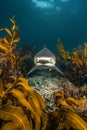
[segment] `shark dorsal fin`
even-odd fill
[[[46,44],[44,44],[43,48],[46,48]]]

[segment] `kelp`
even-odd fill
[[[41,96],[37,95],[39,94],[33,90],[28,84],[28,80],[23,77],[21,72],[20,71],[17,63],[18,57],[15,51],[17,43],[18,43],[20,39],[19,36],[19,32],[20,32],[13,17],[9,19],[11,20],[9,21],[13,24],[12,25],[11,29],[7,28],[1,28],[0,31],[6,31],[7,34],[8,35],[0,38],[0,59],[1,57],[0,64],[0,120],[2,120],[2,122],[0,124],[0,129],[3,130],[9,129],[10,130],[19,130],[17,129],[26,130],[39,130],[41,126],[41,121],[43,110],[45,109],[46,105]]]
[[[62,43],[61,39],[59,37],[58,40],[57,48],[60,55],[60,57],[57,56],[57,59],[61,60],[62,61],[62,60],[65,61],[67,60],[69,56],[69,52],[67,51],[65,51],[64,46]],[[61,56],[61,59],[60,58]]]
[[[84,99],[77,99],[70,97],[66,96],[68,97],[65,97],[66,94],[63,92],[59,91],[55,92],[54,97],[54,98],[56,106],[56,110],[53,112],[48,113],[50,114],[50,119],[51,117],[52,122],[50,121],[48,121],[52,123],[52,129],[59,130],[65,130],[65,129],[69,130],[73,129],[78,130],[82,130],[80,129],[86,130],[87,128],[87,122],[83,120],[79,114],[79,112],[78,108],[82,107],[80,108],[84,109],[82,108],[86,106],[81,105],[84,104]],[[54,125],[53,123],[54,121]]]
[[[35,126],[35,130],[36,130],[40,129],[41,119],[42,114],[42,110],[45,108],[45,104],[41,97],[39,95],[39,98],[37,98],[37,94],[38,95],[35,91],[34,93],[34,90],[29,86],[28,85],[27,79],[26,81],[23,77],[21,78],[21,76],[18,80],[17,78],[15,82],[11,84],[11,83],[6,84],[6,88],[7,88],[5,91],[3,87],[5,86],[2,86],[2,90],[0,95],[0,99],[2,102],[1,107],[0,105],[0,110],[3,115],[2,116],[10,114],[9,116],[9,118],[10,118],[11,113],[10,113],[10,109],[12,110],[13,107],[14,111],[11,112],[15,114],[12,115],[16,114],[15,113],[15,107],[22,107],[22,109],[26,108],[25,112],[26,111],[30,111],[27,114],[29,113],[29,115],[27,115],[31,117],[31,121],[28,122],[30,123],[33,119]],[[6,110],[8,109],[9,111],[3,111],[4,106],[6,109]],[[44,104],[44,108],[42,108],[40,104]],[[9,106],[14,105],[11,108],[8,108],[8,105],[11,105]],[[29,100],[30,101],[29,99],[32,99],[30,104]],[[3,99],[4,101],[6,103],[3,103]],[[27,121],[28,119],[29,117],[27,117]],[[34,107],[31,106],[33,105]],[[2,119],[1,116],[0,118]],[[3,120],[5,121],[4,118]],[[20,82],[21,79],[21,83]],[[24,84],[23,82],[24,80]],[[10,120],[11,120],[11,119],[8,119]],[[33,129],[32,127],[31,129]],[[27,98],[28,96],[28,99]]]
[[[73,83],[77,86],[79,86],[79,87],[83,85],[85,84],[83,83],[87,83],[86,76],[87,70],[86,72],[87,68],[87,43],[85,42],[83,46],[80,45],[76,50],[75,48],[72,52],[66,51],[65,50],[64,45],[62,43],[61,39],[58,40],[57,49],[58,49],[57,56],[57,60],[60,61],[60,62],[63,66],[63,68],[62,68],[64,72],[66,77]]]
[[[5,124],[1,129],[3,130],[8,129],[12,130],[16,129],[21,128],[21,130],[30,130],[28,129],[32,130],[30,126],[30,124],[28,120],[26,114],[25,116],[24,112],[21,107],[12,106],[8,106],[2,109],[0,109],[0,118],[6,121],[7,121],[9,122]]]

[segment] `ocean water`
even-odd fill
[[[29,130],[31,126],[33,129],[37,125],[38,130],[39,125],[46,128],[49,128],[45,130],[54,130],[61,129],[62,125],[66,126],[69,117],[70,127],[72,130],[75,125],[77,129],[86,130],[87,126],[87,61],[86,53],[85,53],[81,64],[80,60],[76,59],[76,66],[73,65],[71,61],[63,63],[56,63],[55,54],[54,56],[50,54],[45,51],[46,56],[45,57],[40,53],[37,57],[33,59],[31,57],[35,56],[36,51],[40,51],[45,45],[54,55],[57,49],[57,42],[58,38],[61,38],[66,50],[72,51],[74,47],[75,49],[79,44],[82,45],[87,41],[87,0],[77,0],[79,1],[73,0],[0,0],[0,27],[10,27],[10,23],[9,18],[15,15],[15,19],[19,27],[21,32],[19,46],[20,47],[17,53],[20,53],[19,64],[15,65],[13,60],[10,61],[11,58],[16,57],[10,53],[6,56],[6,64],[5,61],[5,56],[1,55],[0,77],[1,75],[0,83],[1,87],[0,98],[0,109],[2,114],[0,116],[0,128],[5,129],[7,124],[9,128],[16,126],[13,122],[15,122],[17,116],[17,130],[20,127],[28,130],[28,120],[29,122]],[[21,76],[21,72],[28,80],[31,87],[39,93],[41,97],[45,100],[46,104],[46,109],[42,112],[43,111],[38,109],[45,104],[42,100],[38,101],[37,99],[41,99],[30,88],[28,96],[28,89],[24,90],[27,87],[26,80],[22,78],[18,79],[19,76]],[[25,60],[27,56],[23,57],[24,53],[29,54],[28,60]],[[87,52],[87,44],[85,44],[84,53]],[[32,49],[31,45],[35,45],[37,50]],[[68,109],[72,115],[68,117]],[[20,51],[22,44],[24,51]],[[82,57],[83,51],[82,49],[80,56]],[[51,114],[47,112],[54,112],[54,114],[50,115]],[[38,104],[44,104],[39,107],[38,108]],[[4,35],[0,33],[0,38]],[[34,71],[33,68],[35,65],[36,69]],[[29,50],[26,49],[29,44]],[[22,62],[24,57],[25,59],[24,63]],[[36,120],[30,120],[35,117]],[[39,119],[41,120],[41,124],[39,124]],[[72,102],[68,103],[69,99]],[[41,114],[44,116],[41,118]],[[15,70],[16,66],[18,68]],[[36,118],[38,116],[39,114],[39,118]],[[32,56],[32,52],[34,52]],[[30,102],[28,106],[29,100]],[[58,110],[58,114],[57,111],[54,110]],[[24,86],[23,88],[22,83]],[[69,127],[65,128],[68,129]],[[23,115],[23,121],[22,117]]]
[[[71,50],[74,48],[78,47],[79,44],[82,44],[87,41],[87,1],[77,0],[79,1],[73,0],[74,1],[70,0],[14,0],[16,1],[8,0],[0,0],[0,27],[4,26],[8,26],[10,25],[9,21],[9,17],[11,17],[14,15],[15,15],[15,19],[17,23],[20,28],[21,32],[21,39],[20,44],[28,44],[30,45],[35,44],[39,50],[43,48],[44,44],[53,52],[55,52],[56,48],[57,42],[58,37],[60,37],[67,50]]]

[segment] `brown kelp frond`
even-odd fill
[[[6,125],[3,125],[1,129],[3,130],[7,129],[12,130],[16,129],[27,130],[32,130],[32,128],[29,121],[28,120],[28,119],[23,110],[21,107],[11,106],[7,106],[9,107],[5,107],[2,109],[0,109],[0,119],[5,120],[3,121],[8,122],[4,124]]]
[[[39,115],[40,113],[40,108],[43,109],[47,106],[46,105],[43,101],[40,95],[36,94],[38,93],[34,91],[36,90],[33,90],[28,84],[28,82],[25,78],[21,77],[17,79],[17,83],[15,83],[15,85],[16,87],[21,86],[22,88],[23,89],[28,92],[31,96],[31,98],[36,108],[39,108],[36,110],[39,110]],[[32,97],[33,97],[33,98],[32,99]],[[43,105],[42,106],[42,104],[43,104]],[[37,113],[38,113],[38,112],[37,111]]]
[[[80,129],[86,130],[87,126],[87,123],[83,120],[79,117],[81,116],[79,116],[75,113],[69,111],[69,112],[66,113],[66,119],[68,124],[69,122],[69,125],[73,128],[77,130],[82,130]]]
[[[7,34],[6,36],[0,38],[0,42],[4,45],[7,45],[9,48],[14,47],[17,42],[19,42],[20,38],[19,36],[20,32],[17,26],[15,21],[14,20],[14,17],[10,18],[10,21],[13,21],[15,22],[12,23],[11,29],[7,28],[5,28],[5,27],[0,30],[1,31],[5,31]],[[14,28],[14,29],[13,30],[13,28]],[[4,32],[2,32],[2,33],[3,33]]]
[[[6,32],[6,36],[0,38],[0,58],[1,56],[5,57],[6,60],[6,56],[9,63],[9,65],[14,66],[16,62],[17,58],[16,54],[14,52],[16,45],[20,40],[20,38],[18,34],[19,34],[19,31],[16,25],[16,21],[15,23],[13,16],[11,19],[10,17],[10,21],[14,21],[12,22],[12,26],[11,29],[7,28],[2,28],[0,31],[2,31],[2,35],[5,31]]]
[[[76,87],[68,81],[66,83],[65,81],[63,88],[61,89],[60,90],[58,85],[58,91],[54,92],[54,98],[55,104],[54,109],[53,111],[49,111],[48,115],[48,119],[47,130],[52,130],[50,129],[57,130],[82,130],[80,129],[86,130],[87,126],[87,92],[86,94],[87,90],[86,91],[87,87],[86,84],[84,87],[78,88]]]
[[[7,108],[9,105],[13,105],[14,111],[15,109],[14,105],[15,106],[18,106],[22,108],[24,111],[24,112],[28,114],[27,117],[28,118],[32,117],[31,118],[31,121],[29,119],[29,124],[30,122],[34,121],[34,125],[35,129],[34,127],[35,130],[39,130],[40,128],[41,123],[42,111],[43,110],[45,109],[45,104],[43,100],[39,95],[38,97],[38,93],[36,93],[29,85],[28,87],[28,83],[27,80],[21,77],[22,78],[16,79],[13,83],[3,84],[5,85],[4,87],[1,79],[1,88],[2,88],[0,92],[0,104],[1,102],[0,107],[1,105],[0,109],[2,110],[4,106],[7,110]],[[10,114],[10,112],[4,112],[5,115]],[[42,105],[43,103],[44,107],[42,107],[41,103]],[[9,107],[8,110],[10,111]],[[12,113],[15,114],[15,113],[16,112]],[[5,124],[6,126],[8,125],[6,124]],[[31,124],[33,125],[32,122]],[[3,114],[2,116],[4,116]]]
[[[37,117],[37,113],[35,111],[25,98],[23,93],[19,90],[13,89],[11,92],[14,97],[17,98],[17,99],[22,106],[25,107],[26,107],[26,109],[30,111],[32,114],[31,115],[33,118],[34,122],[36,122],[36,128],[40,127],[40,118],[41,114],[40,116],[41,111],[40,114],[39,112]],[[41,110],[39,109],[38,109],[38,112]]]
[[[60,57],[60,59],[61,57],[63,61],[71,60],[72,64],[75,64],[78,68],[82,66],[83,64],[82,60],[83,56],[83,54],[81,58],[81,55],[79,53],[82,51],[80,50],[76,50],[72,52],[65,51],[64,46],[62,43],[61,39],[59,39],[58,42],[57,47]],[[84,53],[84,52],[83,51],[83,53]]]
[[[70,130],[71,128],[77,130],[82,130],[80,129],[86,130],[87,126],[87,122],[83,120],[79,112],[81,108],[82,109],[86,107],[86,111],[87,109],[87,107],[84,105],[85,101],[85,99],[83,98],[77,99],[70,97],[67,96],[65,92],[57,91],[59,92],[55,92],[54,97],[56,106],[56,110],[52,113],[51,114],[51,118],[53,118],[56,122],[55,121],[56,130],[67,129],[69,129]],[[87,112],[85,113],[86,115],[87,113]],[[86,106],[87,104],[86,102]],[[86,101],[87,102],[87,100]]]
[[[11,29],[7,28],[4,28],[0,29],[0,31],[4,31],[6,32],[6,36],[0,38],[0,129],[2,130],[6,130],[7,128],[10,130],[18,130],[16,129],[25,130],[40,130],[41,125],[43,125],[42,121],[43,111],[44,110],[46,106],[45,103],[40,95],[31,88],[28,84],[28,80],[24,78],[18,68],[19,68],[17,63],[18,57],[16,53],[15,52],[15,48],[20,39],[19,36],[19,30],[14,19],[14,17],[13,17],[9,19],[11,20],[9,21],[13,24],[12,25]]]
[[[64,46],[62,43],[63,42],[59,42],[57,46],[58,50],[57,59],[58,60],[63,64],[63,69],[66,77],[77,86],[81,86],[85,84],[83,83],[87,83],[86,80],[86,76],[87,70],[86,72],[87,68],[87,43],[84,43],[84,46],[80,46],[76,49],[75,49],[71,52],[69,52],[65,51]]]
[[[84,100],[84,98],[78,99],[76,99],[67,95],[67,97],[65,97],[65,93],[63,92],[57,91],[59,92],[56,92],[54,96],[55,96],[55,103],[58,103],[59,106],[59,104],[64,106],[65,107],[69,109],[69,108],[72,110],[77,110],[79,106],[80,107],[84,107],[85,98]],[[72,108],[73,109],[71,109],[71,108]]]
[[[70,55],[68,51],[65,51],[64,46],[62,43],[61,39],[59,37],[58,40],[57,48],[61,58],[63,59],[61,59],[57,56],[58,59],[65,61],[69,58]]]
[[[42,110],[44,110],[46,105],[45,104],[45,103],[41,97],[42,96],[37,95],[39,94],[37,93],[29,86],[28,87],[28,82],[25,78],[21,77],[19,78],[15,78],[11,76],[9,79],[9,81],[5,82],[5,81],[1,79],[0,82],[1,86],[0,87],[1,87],[0,92],[0,107],[1,105],[0,109],[2,109],[4,107],[8,108],[5,106],[12,105],[13,105],[13,109],[15,105],[16,106],[21,106],[22,109],[26,108],[25,109],[24,113],[25,111],[25,113],[28,112],[27,114],[28,114],[27,118],[29,118],[29,116],[31,117],[31,121],[29,121],[29,123],[33,121],[34,121],[34,124],[35,128],[33,129],[38,130],[40,127],[42,114]],[[12,78],[13,82],[9,82],[11,81],[11,78]],[[5,124],[6,126],[8,125],[6,124]]]

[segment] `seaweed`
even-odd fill
[[[38,95],[38,93],[33,90],[28,84],[28,80],[24,78],[18,67],[17,61],[19,57],[17,56],[15,52],[16,46],[20,39],[19,35],[19,30],[14,19],[14,17],[13,17],[9,19],[11,20],[9,21],[13,24],[12,25],[11,29],[7,28],[1,28],[0,31],[5,31],[7,35],[5,36],[0,38],[0,121],[1,119],[0,128],[2,130],[8,129],[10,130],[17,129],[26,130],[30,130],[34,129],[36,130],[40,129],[41,125],[42,110],[45,109],[45,103],[42,98]],[[38,117],[37,115],[38,113]]]
[[[73,50],[72,52],[66,51],[65,52],[64,45],[62,43],[61,39],[58,40],[57,49],[58,49],[57,56],[57,60],[61,62],[59,63],[61,63],[63,67],[62,68],[65,74],[66,79],[67,78],[78,87],[79,87],[87,83],[87,74],[86,76],[87,72],[87,43],[83,43],[85,44],[83,46],[79,45],[81,46],[78,46],[78,48]]]
[[[50,129],[59,130],[82,130],[80,129],[86,130],[87,128],[87,99],[83,98],[79,98],[79,99],[72,97],[71,96],[67,94],[67,92],[62,91],[58,91],[54,93],[55,106],[55,110],[51,112],[48,113],[48,120],[47,129],[45,130],[52,130]]]

